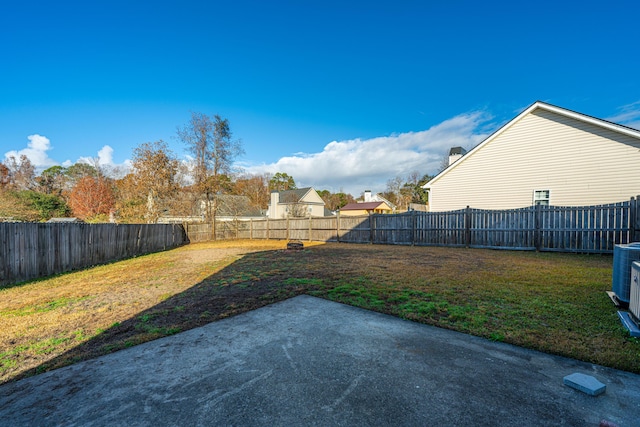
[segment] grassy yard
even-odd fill
[[[10,381],[169,335],[304,293],[420,322],[625,370],[640,374],[640,340],[630,337],[620,324],[615,308],[604,292],[611,288],[611,256],[562,254],[423,247],[305,243],[304,251],[285,251],[286,241],[228,241],[198,244],[46,279],[0,288],[0,382]]]

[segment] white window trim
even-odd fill
[[[543,190],[533,190],[533,205],[541,205],[548,206],[552,203],[550,203],[550,198],[551,192],[548,188]]]

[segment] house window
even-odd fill
[[[533,199],[533,204],[535,205],[539,205],[548,206],[550,203],[550,190],[534,190]]]

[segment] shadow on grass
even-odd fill
[[[211,322],[249,311],[308,292],[317,288],[321,282],[313,278],[313,272],[303,267],[311,251],[307,249],[303,251],[278,250],[250,253],[195,285],[124,321],[113,325],[87,341],[56,357],[36,367],[23,371],[12,377],[10,382],[82,361],[108,354],[122,349],[201,326]],[[309,276],[310,280],[305,280],[304,275]]]
[[[12,381],[197,327],[305,293],[419,322],[612,367],[640,373],[637,355],[640,348],[640,340],[628,338],[623,332],[614,309],[604,293],[610,274],[610,259],[571,255],[509,252],[484,250],[394,246],[326,244],[299,251],[273,250],[248,253],[238,260],[186,290],[113,326],[70,350],[36,367],[13,375]]]

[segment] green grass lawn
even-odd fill
[[[0,290],[0,381],[10,381],[182,331],[301,294],[308,294],[432,325],[633,372],[640,373],[640,340],[630,337],[619,321],[615,308],[604,291],[611,290],[612,256],[504,251],[451,248],[341,244],[305,244],[304,251],[285,251],[286,241],[227,241],[198,244],[42,280],[15,285]]]

